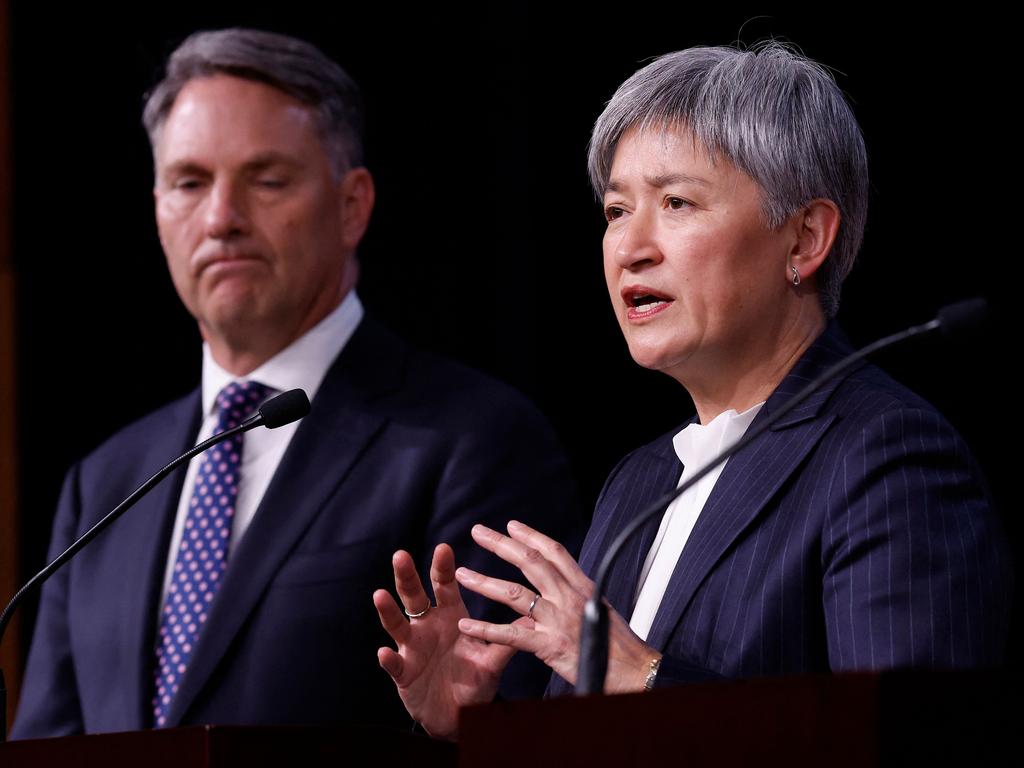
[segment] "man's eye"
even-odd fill
[[[693,206],[690,202],[682,198],[672,196],[667,198],[666,202],[668,207],[672,210],[680,210]]]
[[[279,189],[285,187],[287,182],[284,179],[276,177],[262,177],[257,179],[257,185],[263,188],[270,189]]]
[[[201,185],[201,182],[198,178],[186,177],[175,180],[172,187],[176,190],[191,191],[198,189]]]

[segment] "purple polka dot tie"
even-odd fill
[[[157,728],[165,726],[167,713],[186,668],[226,567],[241,464],[243,435],[239,434],[208,450],[201,458],[181,539],[161,615],[156,651],[155,692],[153,700],[154,722]],[[238,383],[232,382],[217,395],[218,418],[214,434],[233,428],[250,416],[274,390],[255,382]]]

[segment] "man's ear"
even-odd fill
[[[375,186],[370,172],[365,167],[357,167],[348,171],[340,183],[338,204],[342,206],[342,232],[343,244],[347,250],[355,250],[364,235],[367,228],[375,201]]]

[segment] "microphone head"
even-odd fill
[[[943,335],[947,337],[968,337],[979,331],[987,323],[989,308],[986,300],[982,298],[973,298],[948,305],[940,309],[937,315]]]
[[[258,409],[263,421],[263,425],[269,429],[280,427],[298,420],[308,414],[310,410],[310,404],[306,393],[301,389],[294,389],[278,395],[264,402]]]

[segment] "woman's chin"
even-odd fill
[[[678,379],[678,372],[684,366],[685,360],[689,356],[670,353],[663,349],[652,348],[639,345],[630,345],[630,354],[636,364],[646,369],[661,372]]]

